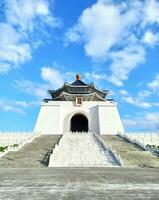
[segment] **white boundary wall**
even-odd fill
[[[152,145],[154,145],[159,146],[159,132],[127,132],[123,134],[124,137],[124,135],[129,137],[132,140],[138,141],[144,145],[146,146],[147,144]]]
[[[3,151],[0,152],[0,158],[4,156],[7,153],[11,151],[17,151],[21,148],[27,143],[32,142],[36,137],[40,136],[40,133],[30,132],[0,132],[0,146],[7,146],[7,148]],[[14,146],[14,144],[16,144],[19,146]]]
[[[7,146],[15,144],[19,144],[27,141],[35,135],[36,135],[36,133],[30,132],[0,132],[0,146]]]
[[[76,107],[75,102],[69,101],[51,101],[47,102],[42,102],[41,107],[35,127],[34,132],[40,132],[43,134],[62,134],[66,132],[70,132],[71,122],[71,118],[76,114],[82,114],[86,116],[88,120],[89,131],[91,132],[95,132],[101,134],[116,134],[119,132],[124,132],[124,130],[119,114],[116,103],[115,103],[108,101],[103,102],[99,101],[83,101],[83,102],[82,106],[77,106]]]

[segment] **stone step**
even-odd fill
[[[61,137],[61,135],[42,135],[36,138],[30,143],[25,144],[22,148],[17,151],[16,151],[9,152],[1,158],[0,159],[0,167],[23,168],[27,168],[30,167],[34,168],[35,167],[47,167],[49,161],[50,155],[52,152],[53,147],[58,143]]]
[[[123,162],[123,165],[126,167],[159,167],[159,158],[148,151],[145,151],[131,143],[125,139],[119,136],[115,135],[101,135],[101,137],[106,145],[110,146],[116,150],[116,151],[120,156]]]
[[[66,133],[68,134],[64,134],[58,146],[53,151],[53,152],[50,157],[49,167],[98,167],[102,167],[119,166],[119,165],[113,155],[109,150],[103,148],[103,147],[98,141],[96,137],[91,133],[84,134],[82,133]]]

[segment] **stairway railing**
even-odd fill
[[[92,134],[96,137],[96,139],[101,143],[102,147],[103,145],[105,149],[110,151],[120,166],[123,166],[123,162],[120,156],[121,155],[116,152],[115,148],[113,148],[110,146],[106,145],[105,141],[101,138],[99,134],[95,133]]]

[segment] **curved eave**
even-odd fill
[[[109,94],[109,90],[101,90],[95,87],[94,83],[91,83],[87,85],[81,85],[77,86],[77,85],[75,86],[70,84],[69,85],[66,81],[63,86],[60,88],[56,90],[48,90],[48,92],[51,96],[56,98],[56,96],[58,97],[63,91],[66,87],[75,88],[88,88],[93,87],[94,89],[95,90],[100,93],[102,94],[103,98],[108,94]],[[92,94],[91,92],[90,94]]]
[[[66,96],[70,96],[71,98],[71,96],[75,97],[80,96],[87,97],[91,97],[92,95],[92,99],[91,100],[95,99],[93,98],[96,97],[102,101],[106,101],[107,100],[103,98],[98,95],[97,92],[92,93],[88,94],[81,95],[77,94],[71,94],[64,92],[62,92],[59,96],[53,99],[54,100],[62,99],[64,97],[66,99],[67,99]]]
[[[97,88],[94,84],[95,83],[91,83],[86,85],[78,85],[80,86],[76,85],[72,85],[66,82],[63,84],[70,87],[82,87],[87,88],[88,86],[88,88],[93,86],[95,90],[96,90],[102,93],[108,94],[109,92],[109,90],[102,90]]]
[[[92,83],[84,85],[73,85],[66,82],[63,84],[70,87],[81,87],[86,88],[91,86],[95,84]]]

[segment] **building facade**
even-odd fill
[[[107,99],[107,95],[109,94],[109,90],[101,90],[95,87],[94,83],[87,84],[80,80],[80,76],[76,74],[76,80],[71,84],[66,83],[60,88],[56,90],[49,90],[48,92],[51,96],[50,100],[45,98],[41,104],[41,108],[38,116],[34,131],[43,134],[63,134],[70,131],[75,132],[95,132],[99,134],[116,134],[119,132],[123,132],[124,130],[117,107],[117,103],[112,99]]]

